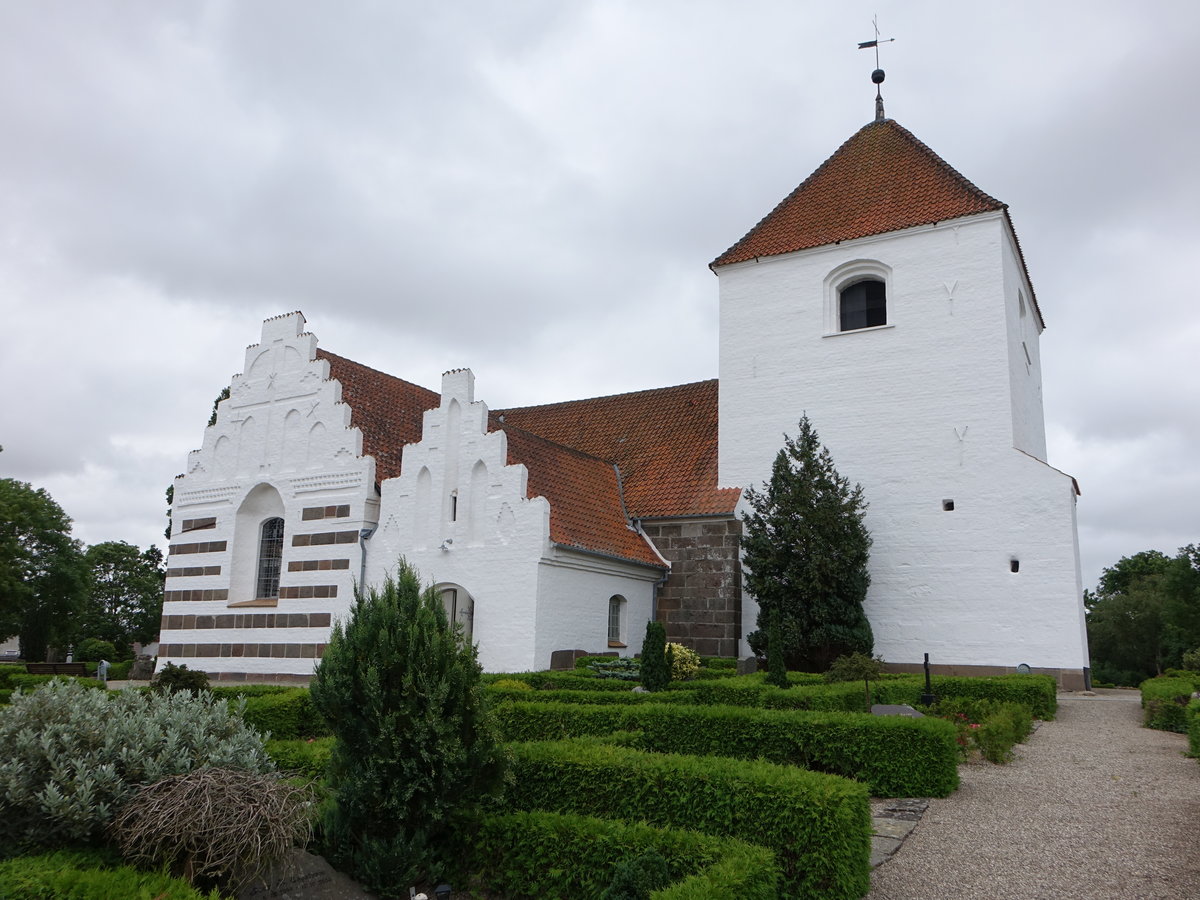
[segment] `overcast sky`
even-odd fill
[[[717,280],[706,267],[873,115],[872,52],[855,49],[880,18],[887,112],[985,191],[1009,204],[1048,327],[1041,340],[1050,463],[1077,476],[1085,586],[1124,554],[1200,541],[1200,364],[1200,303],[1193,292],[1200,234],[1200,132],[1195,79],[1200,3],[1180,2],[713,2],[338,2],[0,2],[0,473],[47,488],[73,519],[80,540],[163,544],[164,490],[200,443],[213,398],[238,370],[265,317],[300,308],[326,348],[435,389],[444,369],[471,366],[480,398],[496,409],[714,378],[717,371]]]

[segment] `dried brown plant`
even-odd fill
[[[269,866],[283,859],[295,845],[304,846],[311,837],[311,791],[273,776],[232,769],[204,768],[181,775],[167,777],[142,789],[118,814],[110,828],[123,857],[130,863],[152,867],[167,865],[172,873],[203,885],[217,885],[231,891],[260,877]]]

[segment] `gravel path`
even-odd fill
[[[868,900],[1058,900],[1193,900],[1200,897],[1200,763],[1186,757],[1186,736],[1140,728],[1139,694],[1135,691],[1103,690],[1096,696],[1060,695],[1057,720],[1042,724],[1005,767],[984,764],[961,766],[962,785],[952,797],[932,800],[920,823],[891,859],[874,871]]]

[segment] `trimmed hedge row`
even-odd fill
[[[570,813],[645,822],[651,825],[684,828],[710,835],[732,837],[768,847],[774,852],[782,874],[779,897],[859,898],[869,889],[871,817],[866,786],[846,779],[763,762],[652,753],[576,741],[511,744],[513,780],[504,801],[509,809]]]
[[[157,900],[221,900],[221,894],[215,890],[208,894],[199,893],[187,881],[159,873],[148,872],[121,865],[112,864],[110,855],[102,852],[76,851],[62,851],[38,856],[13,858],[0,863],[0,896],[6,900],[129,900],[133,898],[153,898]]]
[[[307,688],[293,688],[280,692],[276,692],[247,696],[244,700],[245,705],[242,715],[245,722],[265,736],[269,731],[270,737],[281,740],[328,736],[330,731],[326,723],[313,706]],[[230,699],[231,706],[240,701],[235,697]]]
[[[1187,734],[1186,708],[1190,703],[1194,687],[1191,679],[1158,677],[1144,681],[1140,686],[1144,725],[1149,728]]]
[[[674,691],[653,693],[632,691],[630,682],[625,682],[625,691],[602,690],[596,691],[584,690],[536,690],[532,691],[510,690],[494,687],[486,687],[486,693],[497,700],[512,701],[567,703],[586,705],[637,705],[650,703],[696,705],[697,701],[692,691]]]
[[[1189,755],[1196,758],[1200,758],[1200,698],[1192,699],[1186,710],[1187,731],[1189,743]]]
[[[11,690],[21,689],[27,691],[33,690],[56,679],[71,680],[77,681],[86,687],[103,689],[104,685],[96,679],[84,677],[57,675],[35,675],[25,673],[23,667],[7,667],[18,671],[0,673],[0,688]]]
[[[269,740],[265,742],[264,749],[274,762],[280,771],[319,781],[324,778],[330,761],[334,741],[332,737],[312,739]]]
[[[688,831],[572,815],[543,812],[516,812],[485,816],[472,836],[466,868],[491,890],[507,896],[558,898],[565,900],[599,896],[610,883],[614,866],[649,849],[664,856],[672,881],[669,887],[651,893],[652,900],[772,900],[778,896],[779,872],[770,850],[730,838],[719,838]]]
[[[759,759],[842,776],[865,782],[874,796],[946,796],[958,787],[955,729],[949,722],[932,718],[882,717],[860,714],[760,710],[746,708],[660,705],[612,706],[525,702],[502,704],[496,711],[504,737],[511,741],[553,740],[586,735],[603,735],[617,731],[638,731],[637,748],[653,752]]]
[[[933,691],[939,698],[978,699],[1019,703],[1028,707],[1035,719],[1052,720],[1057,712],[1057,685],[1052,677],[1044,675],[1025,675],[1013,674],[993,677],[969,677],[935,676],[931,679]],[[920,676],[910,676],[897,679],[871,683],[874,703],[917,705],[924,690],[924,679]]]
[[[487,686],[501,680],[520,681],[539,691],[556,690],[576,690],[630,692],[637,682],[616,679],[600,678],[575,672],[522,672],[518,673],[496,673],[484,674],[481,678],[482,683]]]

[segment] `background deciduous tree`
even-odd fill
[[[125,542],[115,541],[89,546],[84,556],[87,573],[88,596],[79,622],[79,637],[111,641],[122,656],[128,655],[133,642],[149,643],[158,633],[161,615],[165,575],[162,552],[154,545],[145,551]]]
[[[85,571],[78,542],[70,536],[71,520],[45,490],[11,479],[0,479],[0,634],[18,634],[21,655],[25,660],[44,661],[49,647],[63,645],[72,638],[85,593]]]
[[[747,637],[753,650],[760,655],[766,652],[772,615],[777,614],[787,668],[823,672],[836,657],[855,651],[871,655],[874,640],[863,606],[870,580],[867,568],[871,538],[864,525],[865,505],[861,485],[853,485],[837,472],[828,450],[821,445],[817,433],[805,415],[795,438],[787,437],[774,462],[771,477],[761,490],[748,489],[745,495],[754,512],[743,515],[744,531],[743,542],[746,585],[759,604],[758,630]]]
[[[1086,593],[1088,639],[1094,678],[1098,681],[1131,684],[1181,665],[1183,653],[1200,646],[1200,547],[1189,545],[1180,549],[1174,558],[1155,550],[1144,551],[1122,559],[1102,573],[1096,591]]]

